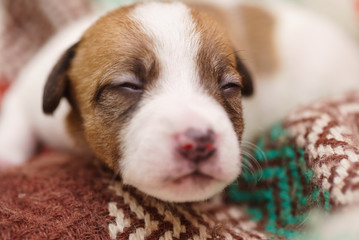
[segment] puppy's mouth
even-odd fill
[[[182,175],[178,177],[174,177],[166,179],[165,182],[171,183],[175,185],[180,185],[186,182],[191,182],[195,184],[206,184],[211,181],[214,181],[215,179],[214,177],[204,173],[198,170],[195,170],[190,173]]]

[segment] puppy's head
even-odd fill
[[[43,106],[45,113],[52,113],[56,108],[62,96],[66,96],[72,106],[72,111],[68,120],[69,129],[79,129],[83,137],[94,153],[116,171],[120,172],[124,183],[129,184],[150,195],[166,201],[192,201],[206,199],[220,191],[240,174],[240,142],[243,129],[241,102],[241,95],[252,92],[250,77],[244,66],[240,61],[225,34],[210,18],[180,3],[157,3],[151,2],[118,9],[102,18],[86,31],[79,43],[70,48],[63,56],[53,70],[45,87]]]

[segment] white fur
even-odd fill
[[[90,17],[81,20],[65,29],[58,34],[41,49],[29,64],[24,67],[17,80],[5,94],[1,111],[0,126],[0,165],[16,165],[20,164],[27,160],[34,152],[37,140],[44,142],[49,146],[60,149],[73,149],[73,144],[71,139],[65,130],[65,124],[64,120],[69,110],[68,102],[62,100],[59,107],[53,116],[44,115],[42,111],[42,101],[43,89],[47,78],[52,68],[66,49],[77,41],[86,28],[94,21],[95,17]]]
[[[124,182],[135,186],[144,192],[162,199],[172,201],[189,201],[206,199],[219,191],[236,178],[240,171],[239,150],[239,145],[231,123],[226,113],[219,103],[204,93],[199,81],[199,76],[197,69],[196,57],[200,42],[200,35],[196,31],[189,9],[181,3],[169,4],[149,3],[136,8],[131,17],[141,24],[145,33],[155,41],[154,51],[160,62],[161,72],[154,92],[150,92],[136,114],[131,121],[129,127],[120,133],[120,137],[125,140],[124,147],[124,155],[120,162]],[[201,186],[191,181],[176,185],[165,179],[178,177],[189,173],[193,170],[194,164],[177,158],[174,153],[176,147],[173,139],[174,135],[183,132],[190,128],[206,130],[210,128],[219,136],[218,147],[218,157],[199,165],[200,170],[212,176],[216,176],[216,180]]]

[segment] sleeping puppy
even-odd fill
[[[295,33],[289,22],[279,23],[281,17],[296,20],[300,14],[288,15],[285,10],[274,10],[253,5],[233,5],[228,2],[220,7],[197,2],[184,4],[179,2],[148,2],[126,6],[109,13],[91,25],[93,19],[86,19],[71,26],[52,39],[22,72],[18,80],[8,92],[3,102],[0,126],[0,166],[21,164],[33,154],[37,140],[59,149],[67,149],[98,157],[115,171],[119,172],[124,183],[135,187],[147,194],[163,200],[180,202],[204,200],[221,191],[239,175],[241,166],[240,148],[244,126],[242,115],[242,96],[250,96],[253,92],[252,76],[256,79],[255,84],[256,97],[247,101],[248,136],[256,134],[258,126],[265,127],[281,116],[286,109],[301,101],[303,97],[288,101],[289,106],[278,109],[288,94],[280,95],[283,88],[298,90],[310,81],[319,77],[335,76],[324,80],[332,81],[338,73],[351,76],[356,68],[348,65],[346,71],[338,67],[330,74],[320,75],[332,66],[330,61],[315,65],[319,70],[307,63],[299,64],[295,56],[308,49],[287,49],[293,45],[299,48],[309,45],[303,38],[316,39],[315,32],[311,27],[312,22],[305,20],[304,24],[309,30],[304,33],[308,35],[292,39],[291,34]],[[324,31],[323,39],[344,45],[335,53],[344,60],[357,60],[349,40],[344,37],[330,38],[337,35],[336,29],[321,23],[316,25]],[[327,45],[319,51],[314,50],[313,61],[326,59],[328,54],[323,56],[321,50],[330,50]],[[261,120],[261,114],[270,114]],[[277,48],[282,42],[286,47]],[[284,39],[295,43],[283,43]],[[306,94],[309,101],[313,95]]]
[[[116,10],[99,19],[70,47],[65,51],[55,65],[50,59],[56,50],[69,43],[68,38],[78,31],[77,25],[48,44],[35,61],[29,68],[10,91],[4,101],[1,126],[1,159],[15,163],[23,162],[33,152],[35,139],[40,139],[50,146],[80,149],[84,152],[91,152],[120,174],[125,184],[129,184],[148,194],[167,201],[186,201],[203,200],[220,191],[237,177],[240,172],[240,142],[243,130],[241,95],[251,92],[250,77],[223,30],[209,17],[181,3],[159,3],[153,2],[133,5]],[[47,71],[54,64],[45,84]]]

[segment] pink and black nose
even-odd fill
[[[214,154],[216,150],[215,146],[216,138],[215,133],[211,130],[203,131],[192,128],[190,128],[183,133],[179,135],[178,140],[178,151],[184,158],[198,163],[205,160],[210,158]]]

